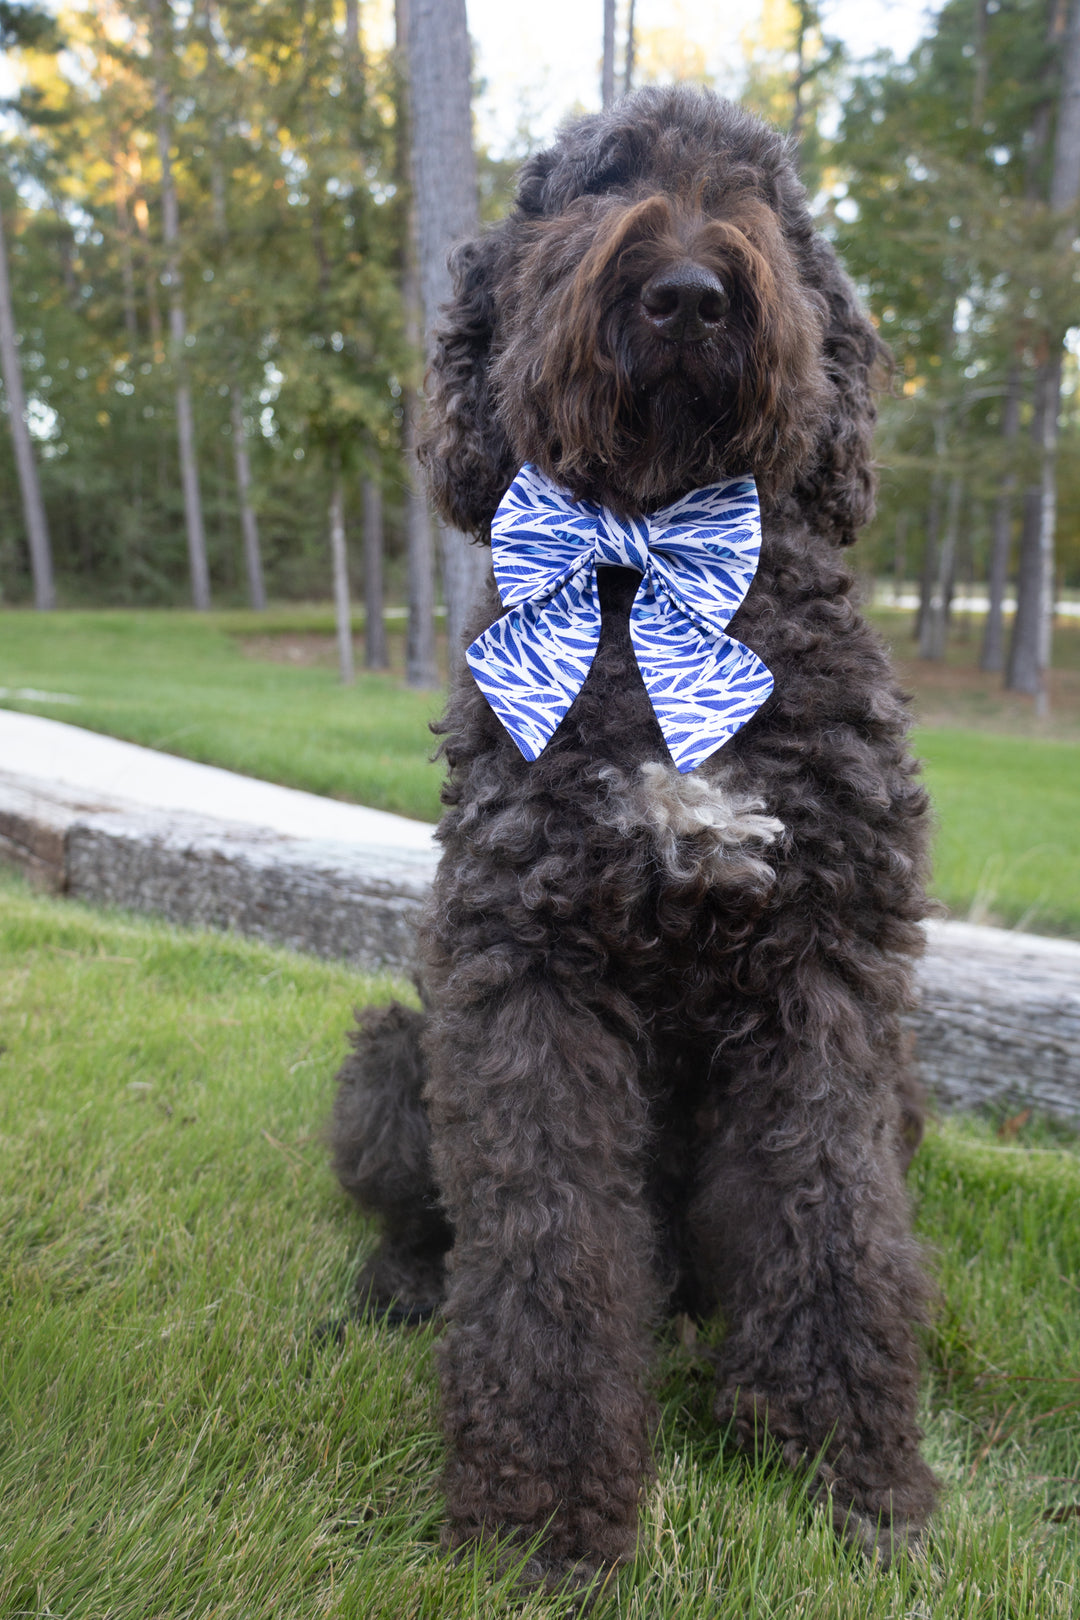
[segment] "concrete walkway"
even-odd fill
[[[431,852],[433,848],[433,826],[389,813],[340,802],[148,749],[51,719],[0,709],[0,772],[72,789],[88,799],[192,815],[268,829],[289,837]]]
[[[232,930],[371,969],[409,970],[415,955],[416,919],[431,886],[438,857],[431,824],[335,801],[158,752],[48,719],[0,709],[0,859],[19,868],[41,887],[86,900],[163,916],[174,922]]]
[[[189,762],[48,719],[0,710],[0,859],[19,867],[41,886],[85,900],[160,915],[178,923],[232,930],[369,969],[412,970],[418,915],[429,894],[438,856],[431,826]],[[1073,1120],[1080,1119],[1080,944],[952,922],[928,925],[928,949],[919,969],[921,1004],[909,1019],[925,1077],[943,1106],[1031,1105]]]

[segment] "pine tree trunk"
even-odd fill
[[[925,650],[928,644],[930,614],[934,587],[938,574],[939,555],[938,551],[941,509],[942,480],[940,474],[935,472],[931,484],[930,499],[927,511],[924,552],[920,574],[920,594],[914,629],[915,638],[919,643],[921,657],[930,657],[929,653]]]
[[[430,353],[431,334],[440,306],[450,298],[452,287],[446,256],[454,242],[478,229],[478,200],[475,159],[472,142],[471,63],[465,0],[408,0],[409,106],[419,274],[425,353]],[[440,527],[442,572],[451,662],[461,656],[461,634],[483,577],[484,556],[455,529]],[[420,562],[420,525],[417,519],[415,532]]]
[[[439,684],[434,627],[434,552],[431,521],[426,498],[421,485],[415,450],[415,395],[405,402],[405,417],[403,425],[403,447],[407,483],[405,505],[408,611],[406,643],[406,683],[418,689],[432,688]]]
[[[953,477],[950,482],[945,532],[936,563],[936,570],[924,626],[924,632],[920,646],[920,656],[926,660],[941,661],[946,656],[949,613],[951,602],[963,482],[959,477]]]
[[[991,545],[988,573],[988,607],[980,658],[980,667],[988,672],[1000,671],[1004,665],[1004,602],[1012,540],[1012,521],[1016,476],[1010,467],[1003,479],[994,505]],[[1018,361],[1010,369],[1007,382],[1002,425],[1003,447],[1007,465],[1011,463],[1019,434],[1022,376]]]
[[[26,405],[16,338],[16,330],[2,217],[0,213],[0,363],[8,405],[8,414],[22,501],[30,557],[36,609],[44,612],[56,608],[50,537],[26,415]]]
[[[603,108],[608,108],[613,104],[615,96],[615,37],[616,7],[615,0],[604,0],[603,9],[603,47],[601,85],[601,99]]]
[[[898,607],[903,594],[906,577],[908,514],[906,510],[901,510],[896,516],[893,570],[893,598]]]
[[[629,0],[628,13],[626,47],[624,62],[623,88],[623,94],[628,95],[632,90],[635,65],[636,49],[635,22],[635,0]]]
[[[138,327],[135,297],[135,284],[129,213],[127,203],[126,179],[118,153],[114,150],[112,158],[114,181],[114,195],[121,254],[121,265],[125,327],[133,356],[138,344]]]
[[[257,611],[264,611],[267,605],[261,559],[261,551],[257,520],[250,496],[251,474],[244,427],[242,400],[239,388],[235,382],[230,387],[230,410],[233,444],[235,478],[241,522],[246,572],[251,606]]]
[[[355,681],[344,513],[344,482],[339,453],[332,456],[332,489],[329,513],[329,523],[333,568],[336,632],[340,678],[343,685],[352,685]]]
[[[363,573],[365,616],[365,667],[374,670],[386,669],[389,664],[384,613],[382,492],[378,481],[368,478],[363,483]]]
[[[1033,432],[1039,452],[1040,478],[1025,495],[1025,521],[1018,580],[1018,603],[1010,652],[1007,686],[1036,696],[1036,714],[1044,717],[1050,708],[1046,674],[1050,660],[1053,603],[1056,512],[1056,459],[1061,391],[1063,332],[1052,329],[1045,334],[1047,353],[1037,372]],[[1066,35],[1064,39],[1049,198],[1052,213],[1070,215],[1080,195],[1080,0],[1070,0]],[[1063,253],[1075,231],[1070,219],[1065,218],[1056,241]]]
[[[166,26],[171,31],[171,5],[160,0],[148,0],[153,26],[154,95],[157,117],[157,141],[161,171],[163,229],[170,300],[169,324],[173,362],[176,373],[176,417],[192,596],[195,608],[203,612],[211,607],[209,574],[198,475],[195,428],[186,365],[186,324],[180,268],[180,239],[178,203],[170,156],[171,122],[166,72]]]

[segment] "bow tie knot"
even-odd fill
[[[648,564],[650,534],[648,519],[620,521],[605,507],[596,508],[599,515],[599,522],[595,545],[596,563],[633,568],[644,575]]]
[[[492,524],[493,567],[506,613],[471,645],[465,654],[479,686],[526,759],[535,760],[551,738],[583,684],[599,643],[601,619],[595,572],[599,565],[629,566],[643,575],[630,615],[630,633],[638,666],[672,758],[680,772],[691,771],[747,722],[772,691],[772,677],[757,655],[724,632],[754,579],[760,551],[760,512],[753,478],[736,478],[696,491],[651,516],[623,519],[604,506],[576,501],[532,465],[525,464],[501,502]]]

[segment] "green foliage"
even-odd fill
[[[897,361],[893,397],[884,400],[880,457],[886,468],[879,521],[866,543],[872,569],[890,567],[899,519],[907,528],[908,575],[919,560],[935,504],[941,521],[945,479],[961,476],[965,487],[957,577],[985,577],[989,546],[989,508],[1010,471],[1022,482],[1036,473],[1036,454],[1029,438],[1031,380],[1047,349],[1080,319],[1071,231],[1063,249],[1056,221],[1045,204],[1060,46],[1048,41],[1046,0],[988,0],[984,46],[978,45],[977,0],[949,0],[905,65],[884,58],[851,86],[833,153],[838,175],[822,221],[863,290]],[[1074,466],[1080,431],[1075,409],[1076,369],[1070,352],[1066,361],[1064,416],[1059,456],[1058,554],[1061,579],[1080,581],[1080,488]],[[1020,435],[1010,447],[1002,439],[1005,396],[1011,371],[1018,370],[1022,402]]]
[[[403,216],[393,129],[394,75],[388,59],[351,60],[330,0],[296,9],[222,1],[195,7],[166,6],[172,48],[166,63],[175,142],[171,160],[179,196],[183,296],[189,334],[184,359],[194,399],[202,493],[215,590],[235,600],[243,573],[233,463],[231,394],[240,393],[270,586],[294,594],[326,587],[327,454],[342,457],[352,498],[363,475],[388,483],[389,533],[397,536],[400,380],[415,366],[403,336],[397,284]],[[183,601],[186,591],[186,547],[174,418],[174,374],[167,333],[170,292],[162,236],[153,75],[145,5],[128,3],[62,14],[67,51],[58,59],[24,41],[20,131],[0,147],[0,199],[5,205],[22,358],[62,594],[125,602]],[[0,435],[0,592],[19,602],[28,591],[18,492],[8,435]]]
[[[442,1553],[434,1334],[351,1325],[341,1343],[315,1340],[317,1324],[343,1314],[366,1230],[334,1186],[319,1135],[353,1002],[384,998],[402,987],[226,936],[199,935],[40,898],[0,876],[0,1381],[0,1611],[144,1620],[145,1615],[419,1620],[566,1615],[559,1599],[521,1598],[485,1557],[455,1561]],[[840,1550],[799,1482],[767,1457],[746,1461],[728,1451],[710,1420],[707,1362],[662,1338],[653,1379],[661,1414],[656,1478],[645,1493],[639,1554],[596,1605],[597,1620],[802,1615],[815,1620],[1064,1620],[1072,1613],[1080,1526],[1072,1513],[1080,1454],[1080,1309],[1073,1280],[1080,1270],[1080,1152],[1064,1131],[1002,1145],[988,1126],[949,1124],[930,1134],[913,1174],[919,1227],[935,1256],[941,1297],[928,1343],[927,1453],[949,1488],[926,1555],[883,1577]]]

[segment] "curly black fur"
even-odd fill
[[[438,338],[424,456],[444,516],[483,538],[505,487],[527,458],[579,494],[639,512],[723,475],[754,471],[763,495],[764,540],[759,573],[731,628],[773,670],[776,691],[755,717],[690,778],[675,774],[635,666],[626,618],[639,578],[627,569],[601,570],[601,644],[584,688],[540,759],[525,762],[464,669],[445,718],[444,855],[423,934],[431,1008],[421,1049],[419,1013],[368,1014],[338,1094],[336,1165],[344,1185],[384,1220],[384,1246],[361,1282],[378,1300],[426,1303],[448,1257],[442,1375],[451,1540],[543,1533],[551,1578],[628,1555],[650,1448],[648,1330],[663,1310],[721,1311],[730,1328],[718,1356],[715,1416],[747,1444],[768,1431],[793,1465],[819,1458],[816,1479],[842,1532],[885,1559],[926,1521],[937,1487],[918,1451],[916,1322],[927,1297],[902,1182],[922,1121],[900,1025],[923,916],[928,804],[905,746],[906,716],[879,640],[858,615],[838,550],[872,512],[873,383],[884,352],[826,242],[814,234],[785,141],[746,113],[699,90],[644,90],[601,116],[582,119],[525,166],[513,215],[455,253],[456,293]],[[719,277],[731,298],[726,319],[702,341],[669,341],[650,324],[639,295],[648,276],[687,261]],[[473,633],[501,611],[492,591]]]

